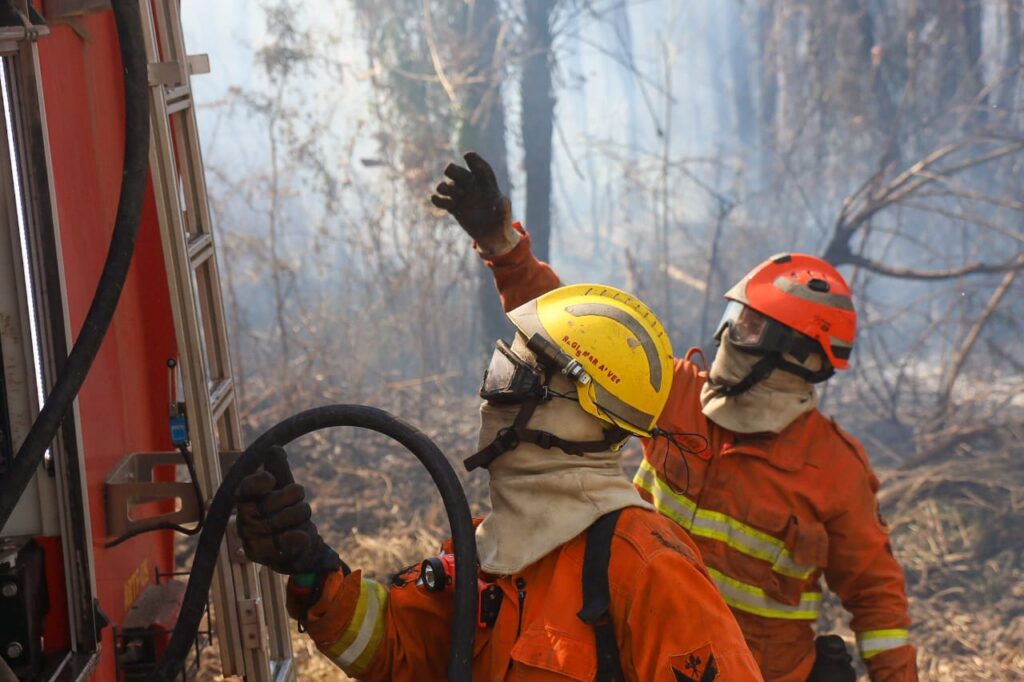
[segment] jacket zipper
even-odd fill
[[[519,606],[517,630],[517,640],[521,632],[526,594],[525,588],[526,582],[523,577],[519,577],[516,581],[517,594]]]
[[[518,605],[518,620],[516,638],[517,641],[521,632],[526,594],[525,588],[526,582],[522,576],[515,580],[515,585],[517,589]],[[511,670],[514,662],[510,655],[507,670]]]

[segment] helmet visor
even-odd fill
[[[715,341],[720,341],[722,333],[728,332],[731,343],[744,350],[757,353],[777,352],[791,354],[797,361],[802,363],[813,354],[825,355],[817,341],[737,301],[729,301],[716,332]]]
[[[722,332],[728,330],[730,340],[734,345],[751,350],[764,350],[764,343],[771,319],[737,301],[729,301],[726,307],[715,333],[715,339],[720,340]]]

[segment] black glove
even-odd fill
[[[852,664],[852,659],[842,638],[836,635],[821,635],[815,639],[816,659],[807,682],[856,682],[857,674]]]
[[[464,156],[468,169],[455,164],[449,164],[443,172],[452,182],[441,182],[436,188],[436,194],[431,196],[431,202],[436,206],[450,212],[464,230],[485,249],[489,250],[507,242],[511,228],[511,203],[508,197],[502,194],[493,171],[489,164],[474,152],[468,152]]]
[[[311,508],[305,501],[305,492],[303,487],[295,483],[283,448],[274,445],[270,451],[263,469],[244,478],[236,491],[237,511],[237,528],[247,557],[252,561],[265,565],[281,574],[323,573],[335,571],[344,565],[335,551],[324,542],[311,519]]]

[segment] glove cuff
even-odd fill
[[[484,239],[479,239],[474,243],[474,247],[481,257],[489,259],[499,257],[508,253],[517,246],[521,239],[521,235],[513,228],[511,223],[507,223],[501,232],[497,235]]]
[[[303,573],[290,576],[287,585],[287,611],[294,619],[298,621],[301,627],[305,627],[309,609],[313,606],[322,598],[325,585],[329,577],[341,573],[343,580],[351,575],[351,570],[348,565],[338,559],[340,567],[328,571],[317,573]]]
[[[314,593],[320,594],[324,575],[308,574],[300,574],[289,578],[286,588],[286,603],[288,614],[299,623],[300,627],[304,627],[309,608],[315,603]],[[312,578],[312,585],[306,585],[302,579],[307,577]]]
[[[316,583],[318,578],[317,573],[303,573],[290,576],[290,581],[297,589],[312,590]]]

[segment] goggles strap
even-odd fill
[[[835,373],[835,368],[825,359],[823,369],[816,371],[812,371],[802,366],[787,361],[780,357],[777,363],[777,368],[794,374],[812,384],[820,383],[832,377]]]

